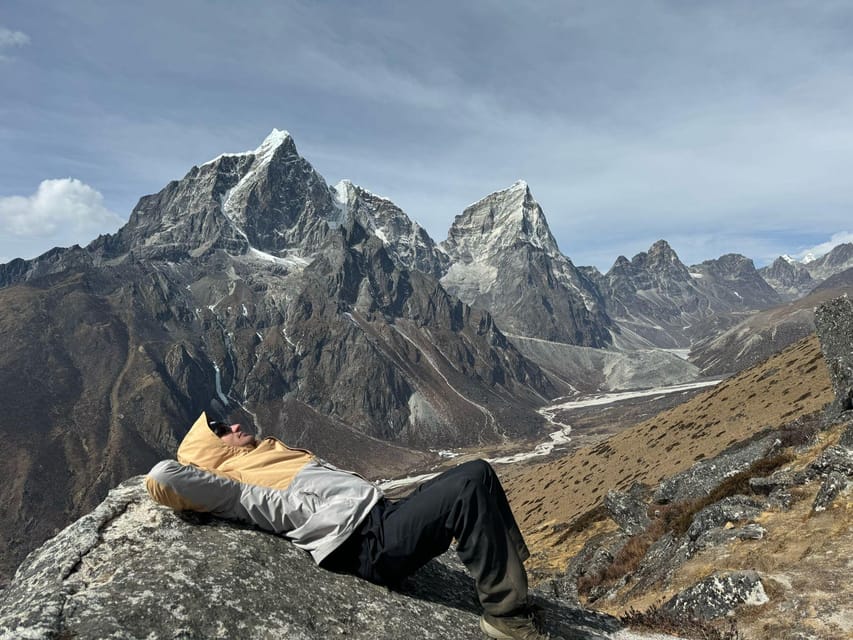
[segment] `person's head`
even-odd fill
[[[219,421],[209,421],[209,427],[222,441],[225,444],[232,447],[243,447],[254,446],[256,443],[254,436],[243,431],[239,423],[228,425],[227,423]]]

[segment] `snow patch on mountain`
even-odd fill
[[[258,156],[273,151],[284,142],[292,137],[288,131],[274,128],[271,132],[256,149],[241,152],[227,153],[220,154],[214,158],[203,163],[199,166],[211,165],[226,157],[237,157],[253,155]]]

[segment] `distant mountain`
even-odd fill
[[[719,334],[710,334],[705,338],[696,342],[690,354],[690,361],[700,368],[705,375],[722,375],[740,371],[764,360],[794,343],[812,334],[815,330],[814,309],[823,302],[844,295],[853,295],[853,267],[829,278],[813,289],[810,294],[794,301],[759,312],[747,318],[740,323]]]
[[[808,270],[800,263],[792,259],[783,256],[778,258],[770,265],[759,270],[759,272],[768,284],[774,288],[785,300],[792,300],[801,297],[815,286],[815,282]]]
[[[782,302],[779,294],[761,277],[752,260],[739,254],[726,254],[717,259],[704,261],[700,264],[691,266],[689,271],[693,277],[698,279],[698,286],[712,302],[712,308],[719,312],[726,310],[735,311],[745,311],[766,308]]]
[[[778,258],[770,265],[759,270],[763,278],[786,300],[794,300],[807,294],[824,280],[853,267],[853,243],[844,243],[836,246],[831,251],[817,259],[801,262],[787,256],[782,256]]]
[[[472,306],[489,310],[503,330],[511,334],[577,345],[600,347],[610,344],[609,319],[604,311],[601,298],[593,283],[560,252],[547,224],[544,213],[525,182],[519,181],[508,188],[491,194],[467,208],[455,219],[442,246],[451,263],[441,281],[447,290]]]
[[[630,260],[621,255],[605,275],[590,272],[602,294],[606,311],[618,328],[615,344],[624,348],[688,348],[693,341],[709,332],[708,323],[728,314],[746,312],[780,302],[780,298],[761,278],[751,261],[733,253],[689,268],[682,263],[675,252],[665,240],[659,240],[646,252],[639,253]]]
[[[820,281],[824,280],[853,266],[853,243],[844,243],[836,246],[829,252],[816,260],[804,263],[803,265],[809,272],[813,279]]]

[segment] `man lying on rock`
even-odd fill
[[[393,586],[448,548],[455,537],[458,554],[475,579],[478,596],[485,612],[480,619],[480,627],[488,637],[502,639],[544,640],[550,637],[538,631],[527,604],[527,576],[522,562],[530,556],[500,483],[490,464],[480,460],[467,462],[445,472],[418,487],[410,496],[396,502],[386,499],[378,487],[356,474],[340,470],[302,449],[292,449],[271,436],[260,440],[242,430],[241,425],[210,421],[204,412],[188,432],[177,452],[178,462],[166,459],[153,467],[146,480],[147,489],[155,501],[175,509],[209,512],[220,517],[253,523],[263,529],[284,535],[297,546],[308,551],[322,568],[351,573],[378,584]]]

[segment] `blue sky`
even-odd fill
[[[254,149],[273,128],[288,129],[301,152],[332,185],[344,177],[395,202],[441,241],[456,214],[485,195],[524,178],[542,207],[562,251],[578,264],[608,269],[619,254],[630,257],[664,237],[687,265],[734,251],[752,257],[759,266],[783,253],[795,254],[853,239],[853,1],[743,2],[644,1],[442,2],[230,2],[224,1],[137,2],[5,0],[0,9],[0,261],[36,255],[56,245],[83,244],[125,222],[137,200],[219,153]]]

